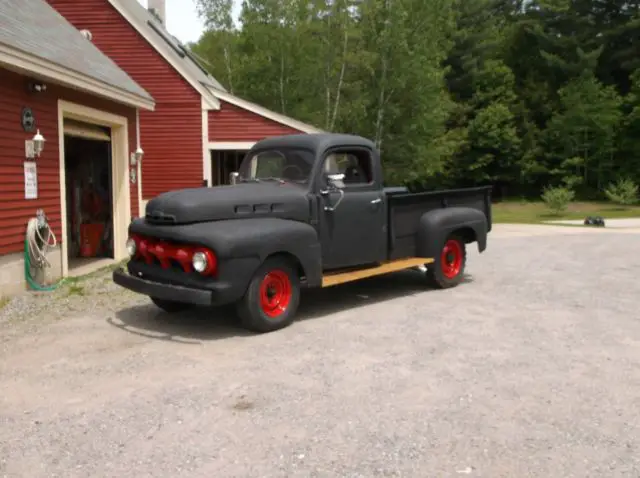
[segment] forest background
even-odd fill
[[[279,112],[329,131],[358,134],[373,140],[381,148],[387,184],[405,184],[416,190],[437,187],[494,186],[494,197],[538,198],[547,187],[563,188],[574,197],[586,200],[603,199],[609,186],[617,182],[618,192],[629,189],[637,199],[637,185],[640,181],[640,1],[601,0],[244,0],[239,23],[232,19],[233,0],[196,0],[207,29],[199,41],[190,46],[211,72],[230,92]]]

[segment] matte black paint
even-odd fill
[[[486,248],[487,234],[491,229],[490,187],[411,194],[404,187],[383,188],[381,162],[373,142],[357,136],[332,134],[304,134],[265,139],[257,143],[247,155],[263,150],[283,148],[302,148],[311,151],[316,158],[310,181],[304,185],[269,181],[242,183],[236,185],[180,190],[161,195],[147,203],[146,217],[132,222],[129,233],[160,239],[179,244],[201,245],[213,249],[218,259],[218,272],[215,278],[201,276],[195,272],[185,273],[179,266],[166,269],[136,260],[129,261],[128,268],[131,277],[114,274],[114,280],[121,285],[148,295],[162,293],[161,298],[199,303],[224,304],[238,301],[244,294],[252,277],[267,258],[277,254],[288,255],[297,261],[306,286],[321,286],[323,270],[372,265],[386,260],[417,256],[434,258],[439,253],[447,236],[454,231],[462,232],[466,243],[477,241],[480,253]],[[334,204],[339,194],[327,191],[322,171],[323,159],[336,148],[354,150],[371,155],[373,182],[348,188],[341,203],[334,212],[325,208]],[[183,295],[166,292],[172,287],[192,291]]]
[[[115,283],[119,285],[139,293],[153,297],[182,302],[191,303],[197,305],[211,305],[211,301],[212,292],[210,291],[190,288],[179,285],[171,285],[148,280],[126,274],[123,270],[117,270],[113,272],[113,279]]]
[[[164,193],[149,201],[146,208],[146,217],[150,223],[165,224],[188,224],[202,222],[251,217],[277,217],[306,222],[309,214],[309,206],[305,188],[295,184],[269,181],[257,183],[244,183],[206,188],[185,189]]]
[[[487,221],[485,216],[480,210],[464,207],[453,207],[444,209],[434,210],[423,214],[419,221],[418,234],[418,257],[438,257],[448,236],[455,232],[461,234],[466,243],[477,241],[479,253],[486,249],[487,233]]]

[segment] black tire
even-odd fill
[[[193,305],[186,303],[179,302],[167,300],[151,297],[151,301],[158,307],[168,313],[178,313],[192,308]]]
[[[289,326],[293,321],[300,302],[300,284],[298,275],[294,267],[286,258],[276,257],[266,260],[255,273],[244,296],[237,305],[237,311],[243,327],[254,332],[263,333],[274,331]]]
[[[440,254],[434,258],[434,262],[427,266],[427,279],[430,285],[440,289],[445,289],[455,287],[463,281],[466,264],[466,249],[464,239],[459,236],[454,234],[447,238],[442,246]]]

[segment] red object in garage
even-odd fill
[[[85,258],[98,256],[97,255],[100,250],[100,247],[106,226],[102,223],[85,223],[80,226],[80,238],[81,244],[80,251],[80,255]]]

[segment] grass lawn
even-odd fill
[[[624,207],[609,203],[589,202],[575,202],[569,205],[566,211],[557,216],[550,213],[546,206],[543,202],[505,201],[504,202],[493,204],[493,223],[541,223],[547,221],[570,219],[583,219],[588,216],[602,216],[605,220],[615,218],[640,218],[640,206],[628,206]]]

